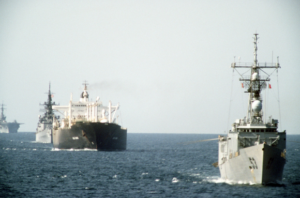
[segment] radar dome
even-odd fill
[[[258,113],[259,112],[260,112],[262,108],[262,104],[261,101],[257,100],[256,100],[252,102],[252,109],[253,111]]]
[[[257,80],[259,77],[258,73],[256,72],[255,71],[252,75],[252,80]]]

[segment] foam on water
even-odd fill
[[[86,148],[82,149],[64,149],[52,148],[51,151],[97,151],[97,149],[90,149]]]
[[[34,143],[39,144],[52,144],[50,143],[46,143],[34,141],[30,141],[30,143],[36,144]]]
[[[292,142],[287,142],[288,158],[284,172],[284,187],[272,186],[268,187],[249,184],[242,182],[234,182],[226,180],[220,178],[219,169],[212,166],[213,162],[217,161],[218,146],[213,142],[207,142],[199,144],[192,144],[185,146],[178,146],[178,142],[214,138],[214,135],[158,134],[128,134],[128,149],[124,152],[102,152],[95,149],[54,149],[51,144],[38,144],[34,142],[35,134],[34,134],[0,135],[0,185],[0,196],[7,197],[90,197],[252,197],[256,198],[291,197],[300,197],[299,186],[299,160],[298,156],[300,145]],[[300,136],[293,138],[300,141]]]
[[[172,179],[172,183],[176,183],[180,181],[175,177]]]
[[[246,181],[235,181],[227,179],[222,179],[221,177],[211,176],[213,177],[208,177],[205,179],[204,180],[204,181],[212,183],[225,183],[231,185],[256,185],[255,183]]]

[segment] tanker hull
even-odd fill
[[[70,128],[59,128],[53,130],[53,147],[59,149],[94,149],[108,151],[122,150],[126,150],[127,138],[127,129],[122,129],[119,125],[112,123],[107,123],[79,122],[74,125]]]

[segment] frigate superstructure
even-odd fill
[[[1,104],[1,112],[0,117],[1,115],[0,120],[0,133],[9,133],[8,124],[7,126],[6,116],[4,114],[4,106],[5,105]]]
[[[37,125],[36,134],[36,142],[47,143],[53,143],[52,138],[52,133],[53,127],[52,125],[53,121],[53,117],[55,117],[55,115],[52,108],[52,105],[55,105],[55,102],[52,102],[52,98],[53,94],[51,92],[51,85],[49,84],[48,98],[46,103],[45,101],[44,104],[40,104],[45,108],[43,109],[45,112],[43,116],[39,115],[39,120]]]
[[[53,109],[58,111],[65,116],[61,120],[54,118],[53,125],[53,147],[59,149],[82,149],[89,148],[87,149],[108,150],[112,151],[117,150],[126,150],[127,140],[127,129],[120,126],[117,122],[117,118],[116,113],[119,108],[119,104],[113,107],[110,101],[108,106],[104,106],[100,100],[99,102],[99,97],[93,102],[89,101],[89,95],[87,91],[87,82],[84,83],[84,88],[79,101],[73,101],[72,94],[68,106],[53,106]]]
[[[249,93],[247,116],[241,119],[237,119],[232,125],[232,129],[228,132],[227,136],[219,136],[219,149],[218,164],[220,172],[222,178],[230,181],[237,182],[255,184],[279,183],[282,179],[284,166],[286,162],[286,131],[280,132],[278,130],[278,120],[271,117],[266,121],[264,121],[263,114],[261,91],[267,87],[267,82],[270,81],[270,75],[264,70],[269,69],[279,70],[280,66],[277,58],[277,63],[258,63],[257,58],[257,46],[258,34],[254,33],[254,61],[252,64],[232,62],[231,66],[233,69],[246,68],[250,70],[251,72],[250,76],[241,75],[242,86],[246,89],[245,93]],[[262,77],[261,73],[267,75]]]
[[[15,119],[13,122],[7,122],[6,120],[6,116],[4,114],[4,106],[2,103],[1,107],[0,122],[0,133],[17,133],[19,128],[22,123],[18,123]]]

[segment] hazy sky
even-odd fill
[[[238,80],[239,76],[229,68],[235,57],[242,62],[253,62],[253,33],[259,33],[258,54],[258,62],[271,62],[275,62],[278,55],[282,68],[271,76],[272,89],[262,93],[267,99],[266,115],[280,119],[280,130],[287,130],[287,134],[299,134],[300,104],[300,54],[300,1],[259,0],[245,1],[238,0],[214,1],[164,0],[134,1],[88,0],[83,1],[67,0],[36,1],[0,0],[0,99],[6,106],[7,121],[16,120],[23,123],[18,131],[35,132],[40,108],[39,103],[46,101],[49,81],[54,93],[54,101],[67,106],[71,92],[74,100],[79,100],[83,81],[88,80],[90,98],[95,100],[98,95],[106,106],[110,100],[115,104],[119,102],[120,106],[122,126],[127,127],[129,132],[172,133],[194,133],[219,134],[230,129],[231,124],[235,119],[245,117],[247,108],[247,97]],[[278,84],[279,86],[280,112],[278,102]]]

